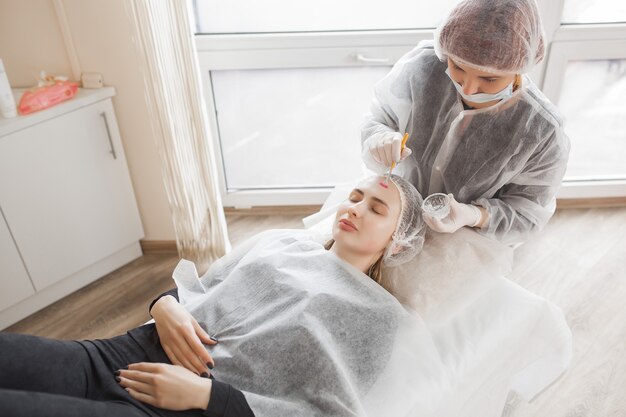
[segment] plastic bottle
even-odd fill
[[[17,117],[17,111],[15,102],[13,94],[1,58],[0,61],[0,111],[5,118]]]

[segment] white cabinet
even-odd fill
[[[35,292],[23,263],[12,238],[12,237],[0,210],[0,265],[2,269],[0,273],[0,288],[3,288],[0,292],[0,305],[8,307],[34,294]]]
[[[0,124],[0,204],[8,227],[30,277],[36,296],[47,292],[46,300],[52,301],[98,278],[141,254],[138,243],[143,233],[111,100],[114,90],[108,87],[102,90],[82,91],[74,99],[50,109],[14,120],[3,120]],[[0,298],[0,328],[4,327],[2,318],[3,310],[10,306]],[[0,276],[5,276],[5,264],[2,258]],[[0,292],[8,292],[2,279]],[[47,303],[38,302],[37,308],[43,307]],[[120,251],[127,251],[125,255],[120,257]]]

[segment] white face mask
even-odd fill
[[[506,87],[502,90],[495,94],[479,93],[468,95],[463,92],[463,87],[451,77],[449,70],[447,68],[445,72],[451,80],[454,86],[460,95],[467,101],[475,103],[484,103],[496,100],[500,100],[507,99],[511,97],[513,93],[513,81]]]

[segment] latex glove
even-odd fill
[[[450,198],[450,211],[447,217],[440,220],[424,213],[424,220],[432,230],[442,233],[452,233],[465,226],[475,227],[482,221],[482,214],[479,208],[470,204],[465,204],[457,202],[452,194],[447,194]]]
[[[151,309],[151,313],[155,321],[157,332],[162,346],[170,361],[175,365],[179,365],[197,374],[210,373],[209,369],[214,367],[214,360],[202,344],[215,345],[218,341],[213,339],[203,330],[195,319],[172,296],[165,296],[158,300]]]
[[[403,135],[398,132],[384,132],[372,136],[366,143],[368,156],[377,164],[382,168],[383,167],[388,171],[393,162],[399,163],[411,155],[412,151],[406,146],[401,152],[401,147]]]
[[[206,409],[210,400],[212,385],[212,380],[208,378],[203,378],[180,366],[168,364],[143,362],[139,363],[129,364],[127,370],[118,370],[116,379],[120,385],[126,389],[130,396],[137,400],[159,408],[173,410]]]

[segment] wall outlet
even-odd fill
[[[88,89],[94,89],[103,87],[103,79],[102,74],[93,72],[85,72],[87,73],[82,73],[81,77],[82,87]]]

